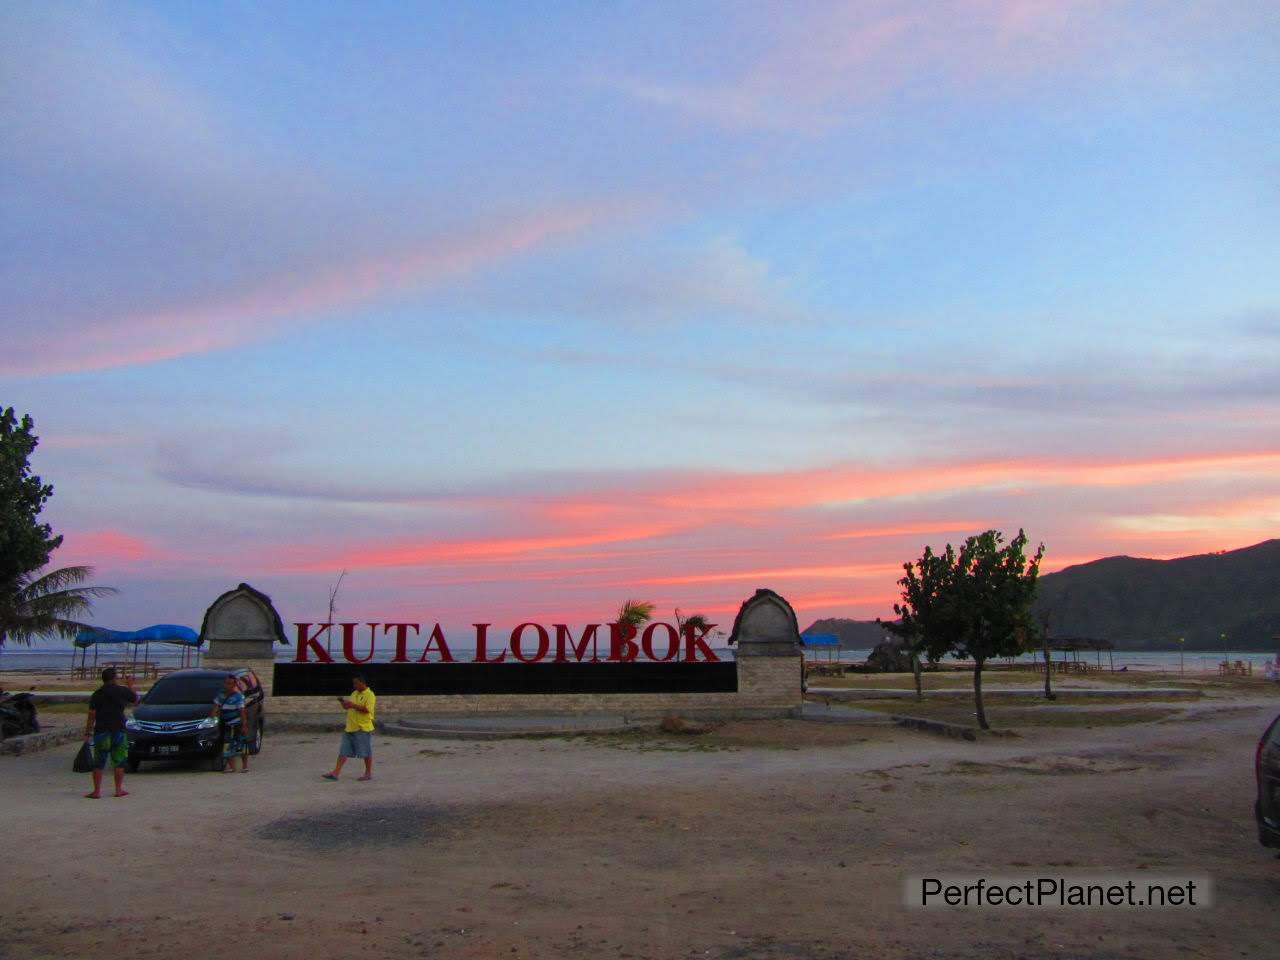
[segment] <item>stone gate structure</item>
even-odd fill
[[[723,717],[772,717],[796,715],[802,704],[802,655],[797,619],[789,603],[774,591],[761,589],[741,605],[728,642],[736,648],[736,689],[719,692],[516,693],[379,695],[379,720],[412,714],[452,715],[609,713],[635,717],[656,716],[673,712],[688,716]],[[338,718],[331,696],[272,696],[276,644],[289,644],[281,620],[268,596],[244,583],[219,597],[207,610],[200,635],[207,646],[204,664],[214,667],[252,666],[269,696],[268,714]],[[332,670],[349,675],[361,669],[353,664],[333,664]],[[415,669],[448,671],[454,665],[433,663]],[[538,666],[512,663],[497,669],[536,670]]]

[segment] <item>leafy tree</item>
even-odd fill
[[[959,621],[953,586],[956,568],[956,556],[949,544],[943,554],[935,554],[927,545],[921,559],[904,565],[905,576],[897,582],[902,588],[903,603],[894,605],[894,611],[898,618],[896,622],[878,621],[882,627],[902,640],[911,658],[918,700],[922,698],[920,658],[923,654],[934,664],[954,649],[957,638],[962,634],[963,624]]]
[[[32,431],[33,419],[25,414],[19,422],[12,407],[0,411],[0,648],[8,641],[29,644],[35,637],[56,634],[72,639],[83,624],[75,619],[89,612],[92,599],[116,593],[112,588],[81,585],[92,575],[92,568],[85,566],[66,567],[39,575],[63,540],[37,519],[54,488],[32,473],[29,460],[39,441]]]
[[[33,419],[25,414],[19,422],[11,406],[0,412],[0,603],[12,602],[18,591],[20,579],[46,565],[52,552],[62,543],[62,536],[54,536],[49,525],[38,522],[38,517],[54,489],[31,473],[29,459],[38,444],[38,438],[32,433]]]
[[[26,573],[19,578],[16,591],[10,600],[0,600],[0,648],[8,641],[29,645],[35,637],[56,634],[71,640],[84,624],[77,619],[90,611],[92,599],[111,595],[117,592],[111,587],[81,586],[92,574],[92,567],[74,566],[55,570],[38,577]]]
[[[1025,553],[1027,538],[1022,530],[1006,545],[1000,531],[990,530],[967,539],[957,552],[950,544],[941,555],[927,547],[921,559],[904,565],[905,575],[900,581],[903,602],[894,606],[900,622],[884,625],[934,662],[947,654],[974,661],[975,710],[980,728],[989,729],[982,698],[982,672],[987,659],[1019,655],[1040,636],[1030,615],[1044,545],[1029,559]]]
[[[1031,620],[1031,609],[1044,548],[1042,543],[1032,559],[1025,556],[1027,537],[1022,530],[1006,545],[999,531],[989,530],[966,541],[957,558],[957,585],[966,628],[956,649],[957,656],[974,660],[975,707],[980,728],[989,730],[982,699],[982,671],[987,658],[1010,657],[1022,654],[1037,632]]]

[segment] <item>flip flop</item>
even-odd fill
[[[92,799],[100,799],[102,795],[95,793],[85,794],[83,798]]]
[[[339,778],[330,773],[322,774],[322,779],[336,782]]]
[[[363,775],[357,778],[359,782],[371,781],[373,779],[371,775]]]
[[[127,797],[130,793],[127,791],[122,791],[113,794],[113,797],[119,798],[122,797]]]

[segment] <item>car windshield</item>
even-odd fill
[[[212,703],[213,699],[223,688],[224,678],[219,676],[183,677],[175,677],[163,678],[156,682],[144,699],[147,704],[161,705],[199,703]]]

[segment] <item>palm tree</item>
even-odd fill
[[[636,630],[652,619],[655,606],[653,602],[633,601],[629,599],[623,603],[617,616],[617,621],[620,626],[628,626]]]
[[[113,595],[118,592],[112,587],[80,586],[92,576],[93,568],[89,566],[73,566],[53,570],[42,575],[26,574],[18,579],[16,592],[0,598],[0,648],[10,641],[28,646],[35,638],[55,634],[71,640],[84,625],[78,618],[90,613],[93,599]]]

